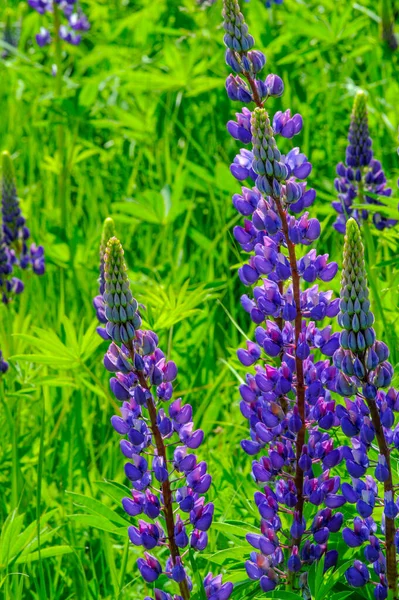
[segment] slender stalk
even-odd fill
[[[303,365],[302,360],[296,356],[296,352],[302,327],[302,316],[300,298],[300,278],[298,273],[295,246],[289,238],[288,224],[285,210],[283,208],[280,198],[274,197],[281,221],[284,235],[288,251],[291,270],[294,299],[296,307],[295,330],[295,357],[297,384],[297,405],[302,424],[301,428],[297,435],[296,444],[296,462],[295,483],[297,494],[297,502],[295,509],[299,514],[300,521],[302,519],[304,502],[303,489],[304,474],[302,470],[299,466],[299,461],[305,441],[306,427],[305,416],[305,391]],[[248,73],[244,73],[252,90],[255,103],[259,107],[263,107],[263,103],[260,98],[254,81]],[[291,540],[293,545],[299,546],[301,542],[301,538]],[[293,587],[291,577],[287,583],[289,587]],[[280,326],[279,321],[276,322]]]
[[[67,163],[66,158],[65,129],[61,122],[57,127],[57,141],[59,157],[58,192],[59,203],[61,212],[61,223],[67,234],[68,230],[68,214],[66,196]],[[61,99],[63,90],[62,67],[62,46],[61,39],[59,35],[59,30],[61,25],[60,10],[56,2],[53,6],[54,34],[55,38],[55,62],[57,71],[55,77],[55,93],[57,99]]]
[[[286,215],[279,198],[274,198],[282,222],[282,226],[287,245],[292,276],[292,281],[294,297],[296,307],[295,328],[295,357],[297,384],[297,404],[299,413],[302,423],[301,429],[298,433],[296,443],[296,464],[295,483],[297,494],[297,503],[295,509],[299,514],[302,520],[304,500],[303,493],[303,485],[304,475],[302,470],[299,466],[299,461],[305,441],[306,424],[305,423],[305,393],[303,363],[301,359],[296,355],[296,351],[302,327],[302,313],[300,307],[300,278],[298,273],[295,246],[290,240]],[[300,545],[301,538],[294,540],[294,545]]]
[[[175,542],[174,531],[175,524],[174,517],[172,492],[169,477],[162,483],[163,507],[168,539],[168,545],[170,550],[173,564],[176,564],[176,560],[180,555],[179,549]],[[167,463],[167,455],[165,445],[157,424],[157,417],[155,404],[151,396],[147,401],[147,405],[150,417],[152,433],[153,433],[158,454],[158,456],[163,458],[165,466]],[[180,593],[184,600],[190,600],[190,592],[188,586],[187,579],[179,583]],[[137,372],[141,386],[146,389],[150,390],[147,380],[141,372]],[[130,356],[134,362],[134,350],[130,346]]]
[[[393,600],[398,600],[398,576],[396,558],[395,533],[396,533],[395,520],[387,517],[385,519],[385,534],[386,550],[387,572],[388,587],[392,592]],[[371,400],[364,398],[370,411],[371,419],[375,429],[379,452],[385,458],[388,471],[388,477],[384,482],[384,492],[391,492],[393,500],[395,496],[395,488],[393,484],[392,469],[390,453],[384,433],[378,409],[375,400]],[[368,383],[368,376],[367,368],[365,364],[365,356],[362,361],[365,369],[366,375],[363,381],[365,385]]]

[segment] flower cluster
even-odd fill
[[[339,310],[339,300],[332,299],[332,292],[319,290],[318,281],[327,282],[334,279],[338,266],[313,249],[297,257],[298,247],[310,245],[320,237],[320,223],[304,211],[315,201],[315,190],[307,188],[306,180],[313,167],[298,147],[282,156],[276,141],[277,136],[291,138],[302,130],[302,117],[287,110],[275,114],[272,124],[263,104],[269,96],[280,96],[285,86],[277,75],[268,75],[264,81],[257,76],[265,61],[264,55],[252,49],[254,44],[236,0],[224,0],[226,63],[242,76],[227,77],[227,91],[230,98],[244,102],[254,101],[257,106],[252,111],[244,107],[228,125],[229,133],[242,143],[252,145],[251,149],[242,149],[231,166],[231,172],[240,181],[252,181],[253,187],[243,187],[241,194],[233,195],[233,205],[244,217],[244,224],[234,228],[234,237],[250,258],[239,270],[239,276],[244,285],[256,287],[241,299],[243,307],[256,325],[254,340],[247,341],[246,348],[238,350],[238,358],[245,367],[254,366],[240,387],[242,415],[249,421],[250,438],[242,442],[243,451],[255,457],[252,466],[253,479],[264,488],[254,494],[261,519],[261,534],[248,534],[247,539],[254,549],[246,566],[249,578],[259,581],[262,591],[269,592],[281,584],[292,585],[300,571],[316,560],[323,559],[325,571],[337,562],[337,551],[328,549],[329,537],[341,529],[343,514],[335,511],[347,501],[340,492],[340,478],[331,471],[344,459],[343,448],[335,446],[329,431],[339,424],[331,392],[335,391],[336,367],[329,361],[339,346],[339,337],[329,327],[319,325],[324,317],[335,317]],[[308,506],[305,520],[305,502]]]
[[[343,483],[342,492],[348,502],[356,505],[359,516],[354,519],[353,526],[343,529],[343,536],[347,545],[352,548],[364,546],[364,555],[367,564],[372,563],[377,580],[374,590],[375,600],[384,600],[388,595],[388,586],[393,592],[393,597],[397,597],[397,571],[396,552],[399,545],[399,524],[395,520],[399,512],[399,505],[392,479],[391,452],[399,447],[399,426],[395,426],[395,414],[399,412],[399,393],[390,386],[394,370],[388,361],[389,351],[383,342],[377,341],[373,327],[374,316],[371,310],[364,261],[364,252],[358,225],[354,219],[349,219],[346,229],[338,322],[343,329],[340,335],[340,348],[334,353],[334,362],[339,371],[335,390],[345,397],[345,406],[339,405],[336,412],[343,433],[350,439],[350,443],[343,447],[343,454],[352,483]],[[361,587],[371,579],[367,565],[357,559],[346,573],[347,582],[354,587]],[[381,523],[372,517],[375,508],[383,505],[383,518]]]
[[[3,302],[7,303],[11,300],[13,295],[21,293],[24,287],[22,281],[18,278],[13,276],[13,272],[16,267],[24,270],[30,267],[36,275],[43,275],[45,270],[44,255],[44,250],[42,246],[37,246],[33,243],[28,247],[28,241],[30,237],[30,233],[20,209],[16,188],[14,170],[9,152],[3,152],[2,193],[2,222],[0,244],[0,290]]]
[[[338,193],[338,200],[331,204],[338,214],[334,227],[340,233],[345,233],[346,222],[349,217],[353,217],[360,225],[369,218],[369,211],[363,208],[352,208],[355,203],[362,205],[366,204],[385,205],[378,198],[391,196],[392,190],[386,187],[386,178],[380,162],[373,157],[372,142],[369,133],[367,112],[366,95],[362,90],[356,94],[350,124],[345,164],[341,162],[337,166],[336,172],[335,187]],[[396,225],[397,220],[389,219],[374,211],[372,218],[375,227],[379,230]]]
[[[212,503],[207,503],[204,496],[211,484],[206,462],[198,460],[194,451],[198,449],[204,438],[203,432],[194,428],[192,417],[192,407],[188,404],[183,405],[180,398],[173,400],[173,382],[178,374],[174,361],[169,361],[158,347],[158,337],[154,332],[140,329],[141,321],[136,300],[132,296],[121,244],[114,236],[108,242],[104,253],[103,290],[107,334],[112,341],[104,358],[104,364],[107,370],[114,374],[110,381],[110,387],[115,397],[122,402],[121,416],[113,416],[111,420],[114,429],[122,436],[121,451],[126,459],[125,472],[132,485],[132,497],[125,497],[122,502],[124,510],[132,517],[145,516],[129,528],[128,533],[132,544],[145,548],[144,556],[136,562],[145,582],[154,583],[162,573],[179,585],[180,596],[173,596],[157,589],[155,593],[156,599],[188,600],[192,585],[183,563],[183,554],[189,549],[202,550],[207,546],[208,538],[207,532],[212,522],[214,507]],[[213,600],[227,600],[232,592],[232,583],[221,584],[221,579],[208,575],[204,582],[205,591]],[[157,547],[168,548],[169,554],[164,567],[150,552]]]
[[[106,331],[106,327],[101,326],[107,324],[107,319],[105,313],[105,307],[103,298],[103,294],[105,289],[104,262],[105,252],[108,241],[110,238],[115,236],[115,225],[112,218],[109,217],[104,220],[100,245],[99,255],[100,259],[98,285],[99,283],[99,294],[93,298],[93,304],[97,318],[101,325],[97,329],[98,334],[105,340],[109,340],[110,339]]]
[[[16,190],[15,177],[11,158],[8,152],[3,152],[2,161],[2,207],[0,225],[0,298],[3,303],[7,304],[12,301],[14,295],[22,293],[24,286],[22,280],[14,275],[14,269],[19,268],[25,270],[30,266],[35,274],[42,275],[45,269],[44,260],[44,248],[33,244],[28,248],[27,242],[30,236],[29,230],[25,224],[25,220],[21,213]],[[0,350],[0,375],[5,373],[8,369],[8,363],[4,360]]]
[[[58,36],[63,40],[72,45],[78,45],[81,40],[81,33],[89,30],[90,26],[89,21],[78,5],[77,0],[28,0],[29,5],[41,15],[48,13],[52,14],[56,11],[64,16],[67,20],[67,24],[60,24],[58,30]],[[39,32],[36,36],[36,41],[40,48],[52,42],[50,30],[42,26]]]

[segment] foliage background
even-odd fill
[[[254,486],[249,475],[251,460],[240,451],[239,441],[247,434],[238,406],[237,383],[243,372],[234,356],[236,347],[243,343],[250,324],[238,301],[244,290],[235,273],[242,258],[230,232],[239,219],[231,205],[231,194],[240,190],[227,169],[239,147],[226,133],[225,124],[237,109],[225,96],[224,81],[227,74],[222,41],[220,0],[204,10],[191,0],[82,0],[92,26],[79,48],[65,47],[61,95],[57,93],[51,71],[53,49],[39,49],[32,40],[44,19],[22,2],[6,0],[0,8],[0,21],[10,9],[13,21],[22,23],[19,45],[0,64],[0,146],[13,154],[19,194],[34,240],[45,245],[48,268],[44,278],[31,277],[22,296],[10,308],[0,307],[0,346],[12,365],[1,391],[0,418],[0,597],[14,600],[83,598],[98,599],[137,599],[149,592],[138,577],[135,562],[140,550],[129,546],[119,500],[125,483],[118,439],[108,423],[115,410],[102,364],[105,346],[97,336],[91,300],[97,291],[98,247],[103,218],[112,215],[125,248],[135,295],[147,308],[146,321],[161,334],[163,346],[180,367],[178,393],[194,405],[196,422],[208,434],[202,452],[215,481],[209,496],[216,499],[216,517],[208,553],[197,559],[201,572],[225,570],[232,581],[245,581],[243,562],[250,550],[243,537],[258,521],[252,500]],[[317,248],[339,261],[343,240],[332,228],[335,166],[344,156],[351,105],[357,85],[369,91],[370,124],[376,155],[383,163],[394,190],[393,212],[397,203],[398,54],[381,41],[379,6],[373,0],[284,0],[284,5],[267,11],[260,0],[253,0],[243,8],[258,47],[266,51],[269,71],[278,73],[287,84],[284,96],[272,104],[271,111],[289,108],[304,115],[304,132],[292,142],[282,139],[283,150],[299,144],[315,165],[310,180],[319,195],[311,211],[321,219],[323,232]],[[390,344],[393,364],[399,361],[397,309],[399,274],[396,229],[381,233],[365,231],[378,335]],[[256,584],[236,588],[235,598],[261,598]],[[323,600],[327,593],[312,571],[310,581],[315,599]],[[62,219],[60,177],[65,183],[67,219]],[[336,576],[333,599],[340,600],[348,596]],[[344,563],[352,553],[340,544],[340,557]],[[65,138],[64,155],[60,150],[59,135]],[[338,292],[339,277],[332,284]]]

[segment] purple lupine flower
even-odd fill
[[[349,217],[353,217],[360,225],[369,218],[369,211],[365,209],[357,209],[352,206],[356,204],[384,205],[383,198],[391,196],[392,190],[386,187],[386,178],[380,162],[373,157],[372,142],[369,132],[367,112],[366,95],[363,91],[359,91],[355,98],[348,138],[349,143],[347,147],[345,164],[339,163],[336,170],[337,174],[335,181],[335,187],[338,193],[338,200],[331,204],[338,214],[334,227],[340,233],[345,233],[346,223]],[[394,226],[399,221],[387,218],[377,212],[373,212],[372,220],[376,228],[380,230]]]
[[[282,156],[275,138],[278,134],[289,139],[301,131],[303,118],[288,111],[276,113],[272,125],[263,104],[267,98],[281,96],[285,87],[278,75],[270,74],[263,82],[258,71],[247,68],[249,51],[253,52],[253,42],[236,0],[225,0],[225,30],[229,32],[227,65],[240,66],[240,85],[257,105],[253,110],[245,107],[228,126],[229,134],[242,143],[248,144],[250,132],[252,148],[241,149],[230,170],[237,180],[253,180],[254,188],[245,187],[233,197],[233,205],[245,218],[244,224],[234,228],[234,237],[249,258],[239,270],[239,276],[244,285],[254,288],[241,299],[243,307],[256,325],[255,340],[250,340],[236,354],[245,367],[253,366],[240,387],[241,411],[249,424],[249,438],[242,442],[243,450],[253,457],[252,474],[255,481],[264,486],[264,493],[256,492],[255,499],[261,518],[261,534],[249,534],[246,539],[255,549],[246,565],[248,576],[258,581],[262,591],[268,592],[283,584],[287,576],[293,582],[304,565],[323,559],[325,570],[335,565],[338,557],[335,551],[327,550],[330,539],[342,527],[343,515],[337,511],[347,500],[340,490],[340,478],[332,472],[345,458],[345,448],[335,446],[334,438],[327,431],[339,425],[333,398],[337,370],[330,359],[339,346],[339,337],[330,326],[321,327],[319,323],[323,318],[337,316],[340,302],[333,299],[331,291],[321,291],[315,281],[330,282],[337,273],[338,265],[314,250],[298,252],[318,239],[321,233],[320,222],[306,213],[296,216],[313,203],[316,194],[303,180],[310,175],[312,167],[306,156],[297,147]],[[281,510],[291,516],[289,543],[279,516]],[[252,42],[249,50],[239,44],[241,31]],[[238,31],[232,27],[233,19],[241,25]],[[311,521],[305,520],[304,503]],[[268,364],[267,357],[273,357],[272,364]],[[316,358],[321,351],[324,359]],[[235,91],[234,98],[242,100]]]
[[[8,370],[9,369],[9,365],[7,361],[3,358],[3,355],[0,349],[0,377],[5,374]]]
[[[51,37],[50,33],[46,28],[42,27],[41,27],[39,32],[35,37],[37,44],[41,47],[43,47],[51,43]]]
[[[397,594],[397,569],[395,540],[398,536],[398,525],[396,519],[399,513],[398,498],[395,498],[396,489],[393,483],[391,460],[391,450],[397,446],[397,426],[395,427],[395,413],[399,412],[399,393],[392,387],[384,391],[391,383],[393,369],[388,360],[389,351],[385,344],[377,340],[373,328],[374,316],[371,311],[364,259],[364,250],[357,222],[351,217],[347,223],[346,229],[338,322],[342,329],[340,336],[340,346],[334,354],[334,362],[339,372],[336,382],[336,391],[345,397],[346,406],[340,406],[336,413],[339,419],[343,433],[350,438],[350,446],[345,446],[343,451],[348,472],[353,478],[352,485],[346,482],[342,485],[342,492],[347,501],[356,505],[360,517],[354,517],[353,529],[347,526],[342,532],[346,544],[352,547],[364,547],[364,553],[367,563],[373,563],[374,571],[380,579],[374,590],[376,598],[387,598],[389,586],[395,598]],[[357,559],[345,574],[348,583],[354,587],[361,587],[370,580],[369,569]],[[378,527],[379,518],[374,521],[373,514],[375,506],[383,504],[383,520]],[[374,461],[374,450],[378,446],[378,460]],[[372,461],[368,453],[373,449]]]
[[[176,399],[166,408],[173,395],[173,383],[178,373],[174,362],[168,360],[158,346],[158,338],[154,332],[142,330],[137,301],[132,296],[121,244],[115,237],[107,238],[114,224],[109,219],[104,228],[102,243],[107,246],[100,253],[100,290],[102,290],[107,334],[112,341],[104,358],[104,365],[113,375],[110,381],[111,392],[122,403],[121,416],[112,416],[111,424],[122,437],[121,450],[126,459],[125,473],[131,483],[132,495],[121,500],[126,513],[131,516],[145,515],[154,522],[139,520],[127,530],[131,543],[150,551],[167,546],[170,554],[163,569],[157,558],[145,552],[136,564],[145,582],[152,583],[163,573],[178,584],[181,595],[173,598],[189,599],[192,585],[183,563],[180,552],[189,546],[196,551],[205,549],[208,539],[206,533],[212,523],[214,508],[212,503],[205,503],[204,495],[212,484],[206,463],[198,460],[194,452],[203,442],[203,431],[195,430],[192,420],[192,407]],[[204,582],[205,592],[213,591],[209,598],[223,600],[230,597],[232,584],[221,585],[221,580],[208,576]],[[158,590],[154,593],[156,598],[168,599],[173,597]]]
[[[42,246],[36,246],[33,242],[29,248],[27,243],[30,236],[29,230],[26,226],[24,217],[22,215],[16,190],[14,170],[9,152],[3,152],[2,199],[2,223],[0,229],[0,292],[1,298],[4,303],[10,302],[14,294],[20,294],[24,288],[23,282],[12,274],[15,268],[26,270],[29,266],[36,275],[43,275],[45,271],[44,250]]]
[[[53,31],[53,38],[59,36],[60,39],[72,45],[78,45],[82,38],[81,34],[76,32],[87,32],[90,28],[90,24],[86,16],[80,8],[76,8],[77,0],[64,0],[66,1],[55,0],[56,9],[66,20],[67,24],[62,23],[57,32]],[[51,14],[55,11],[54,0],[28,0],[28,4],[41,15]],[[37,44],[41,47],[51,43],[52,39],[50,31],[45,27],[41,27],[39,33],[35,35]]]

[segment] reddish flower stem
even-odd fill
[[[163,505],[163,510],[167,532],[168,545],[171,555],[173,564],[176,564],[176,560],[180,555],[179,549],[176,544],[174,534],[175,523],[174,518],[172,492],[169,477],[162,483]],[[151,423],[151,427],[157,450],[158,456],[163,458],[166,467],[167,464],[167,457],[165,445],[157,424],[156,408],[152,397],[146,400]],[[190,600],[190,594],[187,579],[184,579],[179,585],[181,597],[185,600]],[[145,389],[151,391],[147,381],[142,372],[136,372],[141,386]],[[134,360],[134,351],[131,346],[130,353],[132,360]]]
[[[398,577],[396,559],[395,532],[396,533],[395,520],[387,517],[385,519],[386,560],[387,562],[387,576],[388,586],[392,593],[393,600],[398,600]],[[392,474],[392,470],[389,450],[384,433],[378,409],[374,400],[365,399],[371,415],[371,419],[374,426],[380,454],[384,456],[387,464],[389,475],[386,481],[384,481],[384,492],[392,492],[392,497],[394,500],[394,490]]]
[[[296,387],[297,395],[297,405],[302,424],[301,428],[297,435],[296,444],[296,464],[295,483],[297,494],[297,503],[295,509],[299,514],[301,520],[302,518],[304,501],[303,492],[303,486],[304,476],[303,471],[299,466],[299,460],[302,454],[302,449],[305,442],[305,434],[306,430],[305,417],[305,391],[303,365],[302,360],[296,356],[296,351],[302,326],[302,316],[300,300],[300,278],[298,273],[295,247],[289,237],[288,225],[285,212],[282,206],[280,198],[275,197],[274,199],[282,222],[282,226],[287,245],[291,270],[294,299],[296,308],[295,327],[295,358],[297,383]],[[293,540],[294,544],[300,546],[301,538]]]

